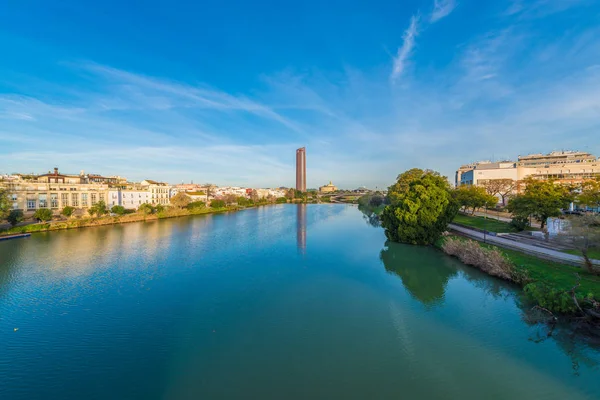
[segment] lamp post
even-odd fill
[[[487,219],[487,205],[485,205],[485,209],[484,224],[484,236],[483,240],[485,244],[486,242],[486,237],[487,231],[486,227]]]

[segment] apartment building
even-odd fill
[[[151,193],[148,189],[144,189],[140,187],[128,187],[124,188],[113,188],[108,191],[108,200],[107,204],[109,208],[116,206],[122,206],[126,209],[138,209],[141,204],[147,203],[151,204],[152,200]]]
[[[17,175],[16,179],[0,182],[2,186],[8,189],[12,203],[12,208],[23,210],[26,215],[33,214],[38,208],[48,208],[56,212],[68,205],[78,210],[86,209],[101,201],[107,202],[109,185],[104,183],[88,183],[86,175],[75,175],[61,174],[56,167],[53,172],[37,176],[33,175]]]
[[[169,184],[163,182],[159,182],[151,180],[144,180],[139,185],[150,193],[150,199],[149,203],[153,205],[158,205],[158,204],[166,206],[170,204],[170,198],[172,193],[171,188]]]

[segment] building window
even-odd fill
[[[39,207],[42,208],[47,208],[48,204],[47,203],[47,195],[45,194],[40,194],[39,197]]]
[[[97,202],[97,195],[94,193],[92,193],[91,196],[91,205],[94,206]]]
[[[61,193],[61,203],[63,207],[68,206],[68,194],[66,193]]]
[[[51,194],[50,195],[50,207],[53,208],[58,208],[58,195],[57,193],[53,193]]]
[[[27,209],[30,210],[35,210],[36,208],[36,200],[34,199],[27,199]]]
[[[82,193],[81,195],[81,199],[82,207],[87,207],[88,203],[88,194],[86,193]]]
[[[71,205],[74,207],[78,207],[79,205],[79,195],[77,193],[73,193],[71,197]]]
[[[15,202],[17,201],[17,194],[12,194],[11,197],[12,201]]]

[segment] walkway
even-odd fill
[[[585,262],[582,257],[565,253],[558,251],[518,242],[493,235],[487,234],[485,242],[488,243],[511,249],[517,250],[549,260],[563,262],[574,265],[581,265]],[[485,235],[481,232],[477,231],[453,224],[449,224],[449,228],[466,236],[475,239],[479,241],[483,241]],[[593,264],[600,266],[600,260],[593,260]]]

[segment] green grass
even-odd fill
[[[476,228],[480,229],[484,229],[490,232],[503,233],[517,232],[518,231],[507,222],[499,221],[490,217],[486,218],[477,216],[470,216],[462,214],[458,214],[454,219],[453,222],[462,225]]]
[[[491,249],[497,249],[503,253],[518,269],[522,271],[533,281],[538,281],[543,282],[556,289],[561,290],[569,290],[577,284],[576,273],[581,277],[580,286],[576,291],[582,294],[586,295],[591,292],[596,300],[600,300],[600,276],[596,276],[591,274],[581,267],[573,266],[541,259],[534,256],[510,249],[507,249],[479,242],[481,246]],[[442,241],[436,243],[436,247],[441,247]],[[468,240],[461,236],[452,236],[464,240]]]
[[[600,248],[595,248],[589,250],[588,254],[590,258],[600,260]],[[581,252],[579,250],[571,249],[572,250],[568,250],[562,251],[565,253],[581,256]]]

